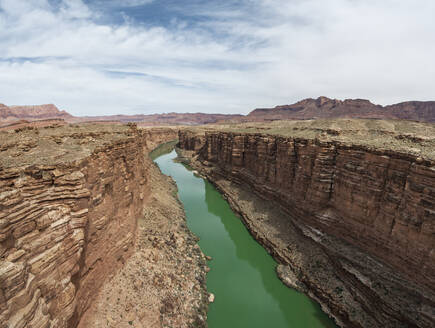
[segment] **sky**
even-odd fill
[[[409,100],[435,100],[435,1],[427,0],[152,0],[0,0],[0,103],[15,105],[53,103],[74,115],[143,114],[173,112],[246,113],[255,108],[294,103],[304,98],[323,96],[340,99],[363,98],[384,105]]]

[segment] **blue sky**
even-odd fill
[[[291,103],[307,97],[327,96],[334,98],[367,98],[376,103],[386,104],[407,100],[434,100],[435,19],[435,1],[429,0],[238,0],[177,0],[0,0],[0,102],[11,105],[53,103],[75,115],[86,115],[185,112],[247,113],[254,108]]]

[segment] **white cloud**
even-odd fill
[[[77,115],[148,112],[190,111],[221,112],[247,112],[252,108],[293,102],[301,98],[322,95],[339,98],[364,97],[383,104],[413,99],[427,100],[433,97],[435,69],[435,22],[431,17],[435,11],[435,2],[428,0],[411,1],[401,0],[327,0],[323,1],[305,0],[248,0],[235,6],[233,2],[223,1],[207,7],[194,5],[186,6],[184,15],[199,16],[208,18],[194,23],[178,20],[169,26],[146,27],[128,20],[120,25],[97,23],[100,14],[80,0],[63,0],[56,8],[46,0],[0,0],[0,102],[8,104],[31,104],[53,102]],[[132,0],[123,3],[123,7],[147,4],[151,1]]]
[[[92,17],[92,14],[90,10],[87,5],[84,4],[82,0],[63,0],[62,4],[61,5],[61,15],[62,13],[64,19],[83,19]]]
[[[132,7],[141,6],[152,3],[155,0],[98,0],[97,3],[100,4],[107,6],[124,7]]]

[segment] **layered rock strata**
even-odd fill
[[[145,157],[150,148],[162,142],[176,138],[176,131],[171,129],[137,130],[134,126],[87,125],[79,126],[32,128],[0,133],[0,158],[0,327],[75,327],[94,299],[104,283],[120,269],[128,258],[136,251],[137,220],[143,217],[144,201],[151,196],[148,175],[150,160]]]
[[[143,214],[138,221],[135,250],[130,258],[126,260],[123,266],[104,285],[93,302],[91,306],[81,318],[78,328],[92,327],[96,328],[111,327],[115,328],[142,327],[150,328],[159,327],[175,327],[184,328],[205,326],[207,315],[208,296],[205,284],[206,276],[206,261],[197,244],[197,239],[189,230],[186,225],[184,212],[181,204],[175,196],[177,191],[175,183],[169,177],[162,175],[156,165],[147,160],[147,179],[149,187],[149,194],[146,198]]]
[[[179,131],[179,147],[190,151],[191,163],[211,180],[228,198],[234,209],[238,211],[253,234],[277,259],[282,265],[278,271],[284,282],[306,291],[337,319],[338,323],[345,327],[432,327],[435,322],[435,234],[435,172],[433,159],[359,145],[345,144],[333,140],[309,139],[257,134],[226,132],[206,132],[203,136],[187,131]]]

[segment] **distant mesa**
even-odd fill
[[[62,120],[67,123],[98,122],[118,122],[123,123],[134,122],[142,126],[165,125],[195,125],[219,123],[236,123],[253,121],[255,122],[292,119],[301,120],[321,118],[347,118],[398,119],[428,122],[435,122],[435,101],[412,101],[386,106],[376,105],[366,99],[352,99],[340,100],[321,97],[315,99],[309,98],[290,105],[283,105],[272,108],[259,108],[254,110],[247,115],[227,114],[183,113],[173,113],[145,115],[118,115],[96,116],[76,117],[63,110],[59,110],[55,105],[51,104],[32,106],[7,106],[0,103],[0,127],[17,123],[24,120],[30,122],[44,120]]]
[[[34,106],[7,106],[3,104],[0,104],[0,125],[2,126],[7,125],[21,121],[34,121],[45,120],[60,119],[66,121],[74,117],[65,111],[59,110],[55,105],[51,104],[40,105]]]
[[[376,105],[365,99],[350,99],[342,100],[332,99],[325,97],[320,97],[316,99],[308,98],[291,105],[277,106],[273,108],[257,108],[247,115],[248,120],[260,121],[265,120],[296,119],[331,118],[366,118],[389,119],[399,119],[429,122],[435,122],[435,101],[429,101],[425,102],[417,101],[412,101],[386,106]]]
[[[118,115],[92,116],[76,117],[63,110],[59,110],[55,105],[51,104],[32,106],[7,106],[0,103],[0,127],[15,125],[24,121],[33,122],[44,120],[62,120],[67,123],[83,123],[87,122],[98,123],[124,123],[133,122],[139,125],[149,126],[158,125],[197,125],[222,122],[227,122],[233,120],[237,122],[243,117],[242,115],[222,114],[188,113],[171,113],[146,115],[142,114],[136,115]]]
[[[229,121],[233,120],[238,122],[243,117],[242,115],[222,114],[191,113],[190,113],[167,113],[163,114],[156,114],[146,115],[142,114],[136,115],[118,115],[98,116],[76,117],[69,121],[74,123],[91,121],[94,122],[100,122],[115,121],[124,123],[133,122],[143,126],[164,125],[198,125],[216,123],[224,121]]]

